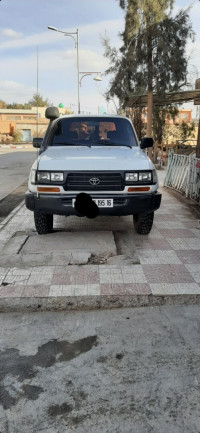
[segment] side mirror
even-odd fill
[[[141,141],[140,147],[142,148],[140,149],[149,148],[147,147],[152,147],[154,143],[154,141],[152,137],[144,137]]]
[[[41,148],[40,147],[43,141],[43,138],[39,138],[41,137],[37,138],[33,138],[33,147],[37,148]]]
[[[45,112],[45,117],[48,119],[53,120],[60,117],[59,111],[57,107],[48,107]]]

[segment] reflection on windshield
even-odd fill
[[[59,119],[54,127],[54,133],[51,146],[65,146],[69,145],[80,146],[87,146],[89,147],[97,145],[107,146],[111,145],[132,147],[133,146],[137,146],[137,143],[133,128],[130,123],[126,118],[111,118],[107,117],[103,118],[93,117],[72,117]]]

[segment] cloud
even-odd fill
[[[2,35],[3,35],[7,37],[15,39],[20,38],[22,37],[22,33],[18,32],[14,31],[16,30],[10,29],[6,28],[8,29],[4,29],[1,31]]]
[[[27,102],[27,98],[30,99],[35,92],[35,88],[31,86],[27,86],[18,82],[17,82],[10,80],[3,80],[1,81],[0,82],[0,89],[1,99],[8,103],[17,102],[22,103]]]
[[[44,32],[22,37],[20,38],[18,35],[18,40],[12,40],[1,43],[0,48],[1,51],[11,49],[19,49],[28,47],[33,46],[37,46],[57,44],[65,43],[67,47],[66,40],[72,38],[64,37],[61,33],[57,32],[48,30]],[[80,48],[87,45],[89,40],[90,47],[97,44],[97,40],[99,45],[100,34],[104,33],[106,28],[110,30],[108,36],[111,36],[115,43],[115,41],[117,32],[122,31],[122,20],[112,20],[108,21],[102,21],[98,23],[88,25],[80,26],[79,29],[79,46]],[[10,29],[4,29],[3,32],[8,31],[12,33],[14,39],[14,34],[19,35],[21,34],[16,32]],[[70,30],[69,28],[68,32],[74,32],[74,29]]]
[[[0,48],[1,53],[0,60],[1,79],[0,84],[0,90],[1,98],[9,103],[16,102],[23,103],[28,101],[36,93],[37,59],[37,47],[39,48],[38,55],[39,92],[44,98],[48,98],[54,105],[63,102],[65,106],[71,106],[76,112],[77,108],[77,83],[76,50],[74,42],[72,39],[54,31],[46,30],[46,31],[29,35],[15,39],[13,34],[12,39],[2,41]],[[119,42],[118,32],[123,30],[123,20],[110,20],[96,23],[79,26],[79,63],[80,71],[96,71],[104,73],[109,64],[108,59],[103,56],[104,48],[100,41],[100,34],[103,35],[106,29],[112,45],[117,46]],[[99,106],[108,106],[103,95],[108,84],[108,78],[103,76],[102,82],[97,83],[89,76],[84,78],[81,84],[80,95],[81,109],[90,112],[97,112]],[[74,32],[74,29],[68,28],[67,32]],[[4,59],[3,51],[7,52]]]

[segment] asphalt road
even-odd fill
[[[199,433],[200,419],[199,403],[200,369],[199,329],[200,325],[199,306],[135,308],[104,311],[53,313],[0,314],[1,339],[0,346],[0,380],[1,400],[0,407],[1,433],[75,433]]]
[[[36,150],[24,151],[21,150],[13,151],[2,149],[0,151],[0,221],[4,218],[23,200],[25,191],[27,190],[27,183],[30,170],[33,163],[36,158],[37,154]]]
[[[25,181],[27,180],[29,175],[30,169],[35,159],[37,154],[35,150],[33,151],[19,151],[8,153],[3,153],[5,154],[0,153],[0,201],[9,194]]]

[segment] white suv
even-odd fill
[[[116,115],[74,115],[60,116],[57,107],[48,107],[46,111],[46,116],[50,121],[44,139],[34,139],[33,146],[40,148],[38,157],[32,166],[25,200],[27,208],[34,212],[34,216],[36,229],[39,234],[51,233],[53,229],[53,214],[85,216],[93,218],[99,215],[119,216],[132,215],[135,228],[138,234],[149,234],[153,224],[154,211],[160,207],[161,195],[158,191],[158,181],[156,171],[151,161],[142,149],[153,146],[153,139],[144,137],[139,145],[131,120],[125,117]]]

